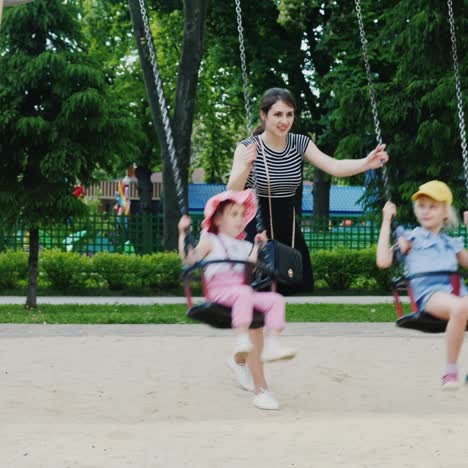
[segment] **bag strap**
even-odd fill
[[[266,175],[267,179],[269,208],[270,216],[270,227],[271,237],[274,241],[274,234],[272,218],[272,210],[271,191],[271,187],[269,173],[267,160],[266,158],[264,144],[262,138],[258,135],[258,139],[260,143],[261,151],[263,157]],[[293,206],[293,217],[292,238],[292,242],[291,247],[294,248],[295,244],[295,223],[296,219],[295,212],[295,206]]]

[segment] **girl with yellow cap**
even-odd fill
[[[408,275],[426,272],[449,271],[457,271],[459,265],[464,268],[468,268],[468,251],[464,249],[463,238],[453,238],[444,233],[444,228],[452,228],[458,224],[457,214],[452,206],[453,197],[450,188],[441,181],[434,180],[420,186],[418,191],[411,197],[414,203],[414,212],[420,226],[403,234],[398,240],[400,250],[404,256],[405,265]],[[442,274],[411,279],[411,285],[418,308],[438,318],[448,321],[446,330],[447,344],[447,366],[442,379],[442,389],[456,389],[458,385],[458,377],[457,362],[463,341],[468,319],[468,290],[462,281],[459,296],[454,294],[449,274]],[[383,208],[383,218],[377,248],[377,264],[379,268],[389,268],[393,261],[393,251],[390,245],[391,221],[396,214],[396,206],[388,201]],[[467,222],[468,212],[465,212],[465,223]]]

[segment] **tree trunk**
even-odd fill
[[[29,237],[29,247],[28,270],[28,284],[26,304],[25,304],[27,308],[37,308],[37,286],[39,254],[39,228],[35,228],[30,230]]]
[[[195,107],[196,93],[198,81],[199,69],[203,53],[205,26],[208,4],[208,0],[184,0],[184,32],[181,57],[179,64],[176,91],[174,121],[174,138],[177,143],[176,148],[177,158],[185,196],[185,203],[188,203],[188,178],[191,154],[191,139]],[[164,244],[167,249],[177,249],[177,225],[180,211],[173,208],[177,207],[176,198],[177,194],[174,186],[171,186],[169,191],[165,192],[164,216],[166,220],[164,234]]]
[[[153,187],[151,180],[151,171],[146,167],[137,167],[135,174],[137,178],[137,184],[139,196],[139,208],[136,220],[141,231],[141,253],[151,253],[157,250],[153,243],[154,235],[153,231],[152,198]]]
[[[176,93],[175,113],[172,126],[182,186],[187,198],[188,171],[190,160],[191,136],[199,69],[203,50],[203,44],[208,0],[184,0],[184,35],[181,60],[179,64]],[[163,207],[164,229],[163,243],[165,249],[177,249],[177,225],[180,214],[172,168],[169,160],[163,125],[157,99],[156,89],[146,46],[146,42],[140,8],[137,0],[128,0],[133,25],[143,72],[145,85],[150,105],[153,121],[160,144],[163,164]]]
[[[152,212],[152,198],[153,186],[151,180],[151,172],[149,168],[145,167],[137,167],[135,174],[137,178],[137,183],[139,198],[140,205],[139,206],[139,213],[146,213],[148,214]]]
[[[313,196],[314,204],[313,210],[314,222],[315,229],[327,229],[330,206],[330,195],[331,177],[321,170],[315,167],[314,174]]]

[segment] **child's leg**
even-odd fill
[[[279,335],[285,326],[285,312],[286,302],[283,296],[275,292],[255,292],[253,296],[253,305],[255,309],[259,310],[265,314],[265,327],[270,335]]]
[[[437,292],[432,295],[425,308],[425,311],[436,317],[443,319],[448,320],[446,331],[447,347],[447,366],[446,375],[456,375],[457,371],[457,363],[460,351],[463,343],[466,326],[468,319],[468,297],[460,297],[444,292]]]
[[[249,336],[249,327],[252,321],[253,311],[253,289],[249,286],[240,284],[234,287],[224,288],[218,288],[212,291],[209,295],[209,299],[220,304],[231,307],[231,311],[232,327],[236,330],[237,336],[234,352],[234,360],[245,360],[247,356],[252,350],[253,346]]]
[[[247,332],[252,321],[253,311],[253,291],[251,287],[246,285],[241,284],[237,286],[226,288],[218,288],[209,294],[208,298],[212,301],[232,308],[232,326],[237,329],[241,329]]]

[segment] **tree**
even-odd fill
[[[176,144],[176,150],[178,166],[180,171],[182,186],[187,188],[191,151],[191,138],[195,106],[195,99],[199,68],[203,51],[205,24],[208,4],[208,0],[184,0],[184,31],[181,54],[178,68],[172,124],[173,137]],[[180,216],[173,173],[169,158],[166,140],[164,136],[164,125],[157,104],[155,86],[151,71],[151,65],[145,44],[147,39],[144,32],[140,8],[136,0],[129,0],[129,5],[146,87],[152,113],[153,123],[156,129],[161,149],[163,164],[163,187],[164,201],[163,205],[164,223],[164,245],[166,249],[174,249],[177,245],[177,223]]]
[[[129,9],[126,4],[116,0],[84,0],[83,5],[83,31],[89,43],[89,55],[98,62],[109,83],[109,92],[114,100],[122,107],[127,109],[133,118],[138,131],[135,135],[134,139],[139,149],[138,154],[122,154],[119,159],[114,161],[111,173],[105,175],[115,177],[122,176],[128,167],[135,163],[137,167],[136,172],[139,197],[139,213],[152,213],[152,188],[151,175],[154,170],[160,169],[160,153],[157,139],[152,124],[148,101],[145,97],[145,89],[140,66],[138,62]]]
[[[447,5],[433,0],[401,1],[362,1],[371,66],[373,70],[384,141],[388,142],[391,159],[388,168],[390,176],[392,196],[398,205],[404,199],[398,216],[403,220],[412,219],[409,198],[419,184],[433,178],[441,178],[453,187],[458,198],[462,198],[463,185],[460,181],[461,165],[450,40]],[[339,2],[344,7],[340,15],[332,15],[330,25],[339,35],[324,34],[323,46],[331,49],[339,59],[325,78],[324,87],[333,90],[334,98],[329,107],[326,138],[337,143],[337,154],[363,154],[375,144],[375,140],[366,79],[361,54],[357,25],[353,5]],[[467,35],[466,20],[460,2],[455,5],[461,77],[466,76],[468,65],[466,54]],[[369,207],[375,209],[382,202],[373,196],[373,191],[369,190],[367,198]],[[377,179],[377,186],[382,194],[381,181]]]
[[[0,157],[0,199],[2,224],[13,228],[17,222],[28,228],[30,233],[28,294],[26,303],[28,307],[36,307],[39,240],[39,228],[49,223],[60,221],[83,212],[85,206],[72,196],[73,187],[78,181],[84,184],[92,183],[94,171],[98,168],[109,168],[111,161],[124,153],[135,153],[138,149],[132,144],[133,122],[127,116],[126,110],[116,105],[107,92],[108,86],[99,66],[89,58],[86,44],[80,31],[78,1],[64,3],[59,0],[36,0],[27,6],[15,8],[5,15],[0,46]]]

